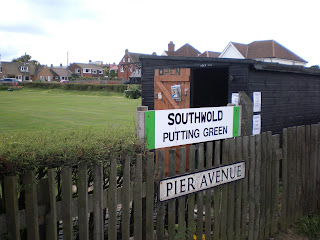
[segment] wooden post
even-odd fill
[[[176,213],[176,200],[174,199],[172,199],[168,201],[168,239],[170,240],[175,238],[175,223],[176,217],[175,219]],[[176,150],[174,149],[170,149],[169,152],[169,177],[171,177],[175,176],[176,172]]]
[[[99,163],[94,165],[94,181],[93,202],[94,222],[94,239],[96,240],[103,239],[104,237],[104,229],[103,202],[103,167],[102,163]],[[112,168],[112,163],[111,166]]]
[[[148,154],[146,166],[146,201],[145,199],[146,205],[146,210],[145,208],[146,214],[146,225],[145,223],[146,229],[146,234],[145,239],[151,240],[153,239],[154,225],[154,220],[153,216],[154,210],[154,153],[150,152]]]
[[[121,198],[122,196],[122,210],[121,219],[122,239],[127,240],[131,239],[130,238],[130,166],[131,158],[127,156],[123,165],[124,169],[123,170],[123,184]]]
[[[142,156],[141,154],[137,154],[136,165],[135,179],[134,188],[134,195],[133,193],[134,201],[134,239],[142,239],[142,228],[143,230],[142,221],[142,171]]]
[[[252,135],[252,125],[253,109],[253,105],[252,100],[248,97],[246,93],[242,91],[240,91],[239,94],[239,104],[241,107],[241,136],[248,136]]]
[[[139,106],[137,107],[136,120],[137,136],[140,142],[143,143],[145,142],[145,111],[148,111],[148,107],[146,106]]]
[[[72,239],[73,237],[73,232],[72,211],[72,168],[70,167],[63,167],[62,170],[62,194],[61,209],[63,224],[63,237],[66,239]]]
[[[17,177],[15,176],[8,176],[4,178],[4,184],[6,212],[7,225],[8,235],[8,239],[11,240],[20,240],[20,225],[19,216],[18,197],[17,188],[18,184]]]
[[[157,232],[157,239],[162,240],[164,239],[164,223],[165,207],[165,203],[161,202],[158,202],[157,205],[157,228],[156,226]],[[164,152],[163,150],[159,150],[157,151],[158,159],[158,163],[157,161],[158,167],[157,171],[158,175],[158,182],[165,177],[164,172],[164,166],[165,168],[164,159]]]
[[[49,240],[56,240],[58,239],[57,232],[57,218],[56,197],[55,178],[56,176],[55,169],[49,169],[48,172],[48,181],[49,191],[48,189],[49,197],[49,211],[47,215],[46,224],[47,222],[46,235],[46,239]],[[81,237],[80,240],[82,240]]]
[[[185,210],[186,196],[185,198],[184,196],[179,198],[178,203],[179,208],[178,211],[178,236],[185,237],[186,235],[186,231]],[[181,175],[185,173],[186,167],[186,149],[185,147],[181,147],[180,149],[179,147],[179,174]]]

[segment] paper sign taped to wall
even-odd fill
[[[253,115],[253,128],[252,135],[257,135],[261,133],[261,115],[259,114],[257,115]]]

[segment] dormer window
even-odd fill
[[[20,69],[21,72],[28,72],[28,66],[21,66]]]

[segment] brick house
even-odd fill
[[[1,62],[1,65],[0,78],[15,78],[22,81],[29,80],[30,80],[34,81],[39,79],[42,80],[48,81],[52,81],[53,77],[53,75],[47,66],[43,65],[37,65],[32,62],[25,63],[23,62]]]
[[[105,71],[103,67],[99,65],[91,63],[87,64],[81,63],[73,63],[67,68],[72,72],[70,73],[76,74],[80,77],[104,77],[105,73],[103,72]]]
[[[118,65],[118,78],[121,79],[125,80],[129,80],[131,76],[134,76],[135,79],[137,79],[141,78],[141,63],[139,59],[139,58],[141,55],[145,55],[147,54],[133,53],[128,51],[128,49],[125,50],[125,54],[122,58]]]
[[[201,53],[196,49],[194,47],[187,43],[181,47],[177,50],[175,52],[175,45],[171,40],[170,43],[168,45],[168,50],[163,52],[162,55],[163,56],[175,56],[192,57],[198,57]]]

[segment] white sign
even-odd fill
[[[259,114],[257,115],[253,115],[253,126],[252,135],[257,135],[261,133],[261,115]]]
[[[239,93],[232,93],[231,99],[231,103],[237,105],[235,106],[239,106]]]
[[[253,92],[253,112],[261,112],[261,92]]]
[[[245,178],[245,162],[240,162],[234,164],[211,169],[199,172],[188,174],[162,180],[159,183],[159,201],[164,201],[197,192],[201,191],[221,185],[227,183],[233,182]]]
[[[240,107],[229,106],[227,107],[197,108],[148,111],[145,114],[145,133],[146,145],[148,149],[155,149],[176,146],[229,138],[239,136],[239,127]]]

